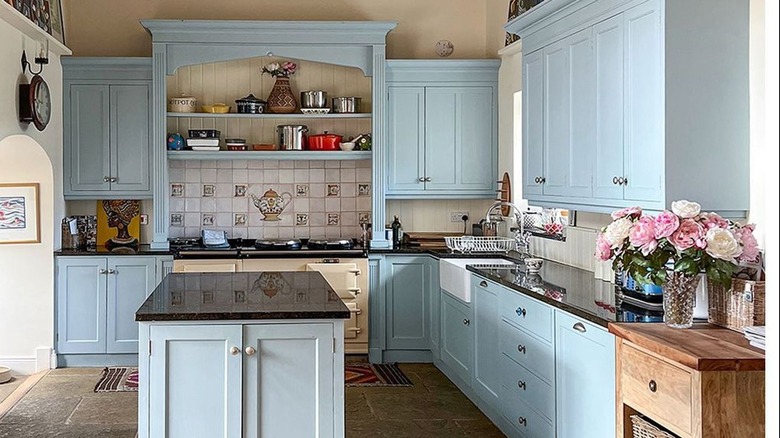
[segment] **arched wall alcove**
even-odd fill
[[[50,368],[50,353],[54,335],[54,234],[54,175],[52,163],[47,153],[37,141],[26,135],[11,135],[0,140],[0,184],[39,183],[38,203],[40,235],[40,243],[0,244],[0,363],[22,373],[31,373]]]

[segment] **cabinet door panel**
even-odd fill
[[[624,199],[638,201],[661,201],[663,196],[664,158],[662,75],[663,60],[661,54],[660,12],[655,2],[647,2],[625,12],[625,55],[624,60],[625,76],[625,136],[624,177],[628,178],[628,183],[624,188]]]
[[[523,57],[523,112],[522,116],[523,124],[522,130],[523,140],[522,148],[523,152],[523,193],[524,197],[528,195],[542,194],[542,186],[535,180],[544,174],[543,164],[544,136],[544,68],[543,50],[539,50]]]
[[[459,166],[458,147],[458,140],[459,122],[462,115],[462,95],[457,88],[447,87],[427,87],[425,97],[425,178],[430,178],[430,182],[425,182],[426,189],[449,189],[457,187]]]
[[[106,275],[99,272],[106,269],[106,259],[101,257],[62,257],[57,259],[57,353],[106,353]]]
[[[70,85],[69,134],[69,152],[70,166],[69,170],[70,180],[64,183],[72,192],[109,190],[111,184],[103,179],[111,176],[109,148],[110,139],[109,130],[109,85]]]
[[[556,377],[557,431],[559,437],[578,437],[593,438],[609,436],[614,433],[615,403],[615,337],[604,330],[561,311],[556,311]]]
[[[595,90],[593,86],[594,68],[591,35],[591,29],[586,29],[551,45],[544,49],[545,69],[544,99],[545,111],[544,175],[543,191],[545,195],[562,196],[589,197],[591,192],[594,111],[594,103]]]
[[[482,398],[492,404],[498,403],[500,383],[500,369],[499,371],[501,353],[499,343],[499,324],[501,320],[499,313],[499,298],[495,290],[480,286],[478,277],[472,277],[474,324],[474,355],[473,380],[472,385],[476,393]]]
[[[594,26],[594,52],[596,68],[596,146],[594,169],[594,197],[619,200],[623,198],[623,186],[614,183],[614,178],[623,176],[623,150],[624,132],[623,127],[624,119],[623,104],[624,100],[623,57],[624,52],[623,33],[623,15],[618,15]]]
[[[138,353],[138,325],[135,319],[135,312],[154,289],[156,282],[156,259],[152,257],[110,257],[108,261],[108,268],[116,273],[108,275],[107,316],[107,338],[106,353]]]
[[[440,321],[441,309],[441,292],[439,280],[439,261],[432,258],[428,260],[429,270],[429,276],[430,282],[428,286],[429,302],[429,321],[430,329],[429,333],[430,341],[430,348],[432,353],[435,358],[439,358],[440,354],[440,339],[441,325]]]
[[[388,119],[388,194],[399,192],[405,193],[424,190],[425,186],[419,179],[424,177],[425,121],[425,87],[401,87],[389,86]]]
[[[244,370],[244,438],[264,437],[331,437],[334,433],[334,407],[332,403],[335,389],[334,382],[333,326],[329,324],[267,324],[265,325],[244,325],[244,347],[254,347],[256,354],[246,356]]]
[[[441,347],[441,360],[450,367],[457,376],[465,382],[470,384],[470,378],[473,359],[473,335],[470,325],[471,316],[468,308],[442,290],[441,297],[441,316],[442,320]]]
[[[232,355],[229,349],[242,346],[242,329],[241,325],[175,326],[152,325],[150,329],[152,352],[150,359],[150,425],[150,436],[171,438],[200,436],[209,437],[242,438],[241,408],[242,398],[242,354]]]
[[[426,259],[420,257],[406,258],[387,257],[388,267],[386,290],[388,310],[387,333],[387,349],[408,349],[429,350],[428,322],[428,300],[427,293],[429,280]]]
[[[117,179],[111,183],[111,191],[147,191],[151,189],[150,166],[150,87],[144,83],[139,85],[111,85],[110,90],[110,132],[111,176]]]

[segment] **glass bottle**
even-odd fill
[[[392,240],[393,248],[398,248],[400,244],[400,234],[401,224],[398,215],[395,215],[392,224],[391,222],[392,236]]]

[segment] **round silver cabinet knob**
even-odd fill
[[[256,352],[255,348],[249,346],[245,348],[245,351],[246,355],[251,356],[255,354]]]
[[[239,347],[235,346],[234,346],[230,348],[230,354],[236,356],[234,355],[238,355],[240,352],[241,351]]]

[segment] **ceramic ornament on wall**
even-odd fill
[[[290,203],[292,199],[292,195],[288,192],[278,193],[271,188],[264,193],[262,197],[258,197],[253,194],[250,194],[254,205],[260,212],[263,216],[263,221],[278,221],[280,220],[279,216]]]
[[[436,43],[435,47],[435,51],[438,56],[443,57],[449,57],[454,51],[454,47],[453,43],[448,40],[441,40]]]
[[[97,244],[106,246],[108,248],[136,247],[139,243],[140,235],[140,201],[136,200],[103,200],[97,202],[97,220],[98,224],[97,237]]]

